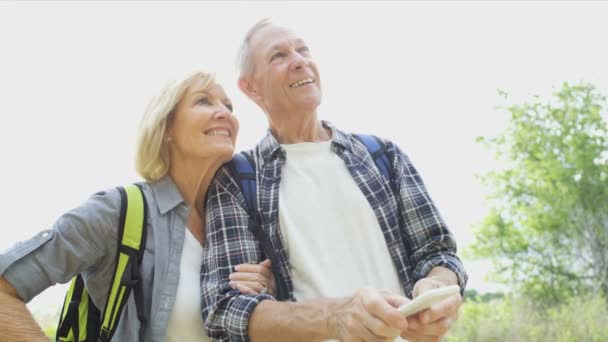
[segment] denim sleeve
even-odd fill
[[[16,244],[0,254],[0,274],[16,289],[18,294],[24,302],[28,302],[38,294],[47,288],[58,283],[66,283],[79,273],[100,267],[102,263],[114,263],[108,247],[116,245],[120,205],[120,195],[115,188],[107,191],[96,193],[80,206],[62,215],[55,223],[51,229],[42,231],[30,239]]]

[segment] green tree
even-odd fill
[[[533,101],[507,107],[511,117],[506,130],[492,138],[479,137],[478,141],[486,145],[505,166],[501,169],[482,176],[482,180],[492,190],[489,200],[491,211],[476,228],[475,240],[470,249],[472,256],[493,259],[495,279],[511,284],[518,291],[535,298],[556,303],[571,295],[586,293],[608,295],[608,132],[606,118],[606,98],[590,84],[571,85],[565,84],[551,99],[543,102],[538,96]]]
[[[501,299],[505,297],[504,293],[500,292],[490,292],[480,293],[474,289],[466,289],[464,293],[464,299],[466,303],[470,301],[475,302],[487,302],[492,301],[496,299]]]
[[[461,308],[458,320],[448,333],[444,341],[449,342],[516,342],[520,341],[531,342],[574,342],[582,341],[589,342],[603,342],[608,341],[608,309],[604,297],[581,297],[565,299],[561,304],[546,308],[521,297],[507,296],[500,299],[494,299],[487,302],[477,301],[466,301]]]

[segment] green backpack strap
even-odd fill
[[[146,322],[143,299],[143,287],[140,269],[141,261],[145,247],[145,238],[146,207],[143,194],[137,184],[118,189],[128,200],[121,203],[121,224],[119,232],[120,245],[117,255],[116,269],[111,284],[111,288],[106,301],[106,306],[102,317],[99,341],[103,342],[110,341],[116,329],[120,316],[130,294],[133,289],[138,317],[140,321],[140,334]]]
[[[146,322],[143,299],[143,287],[140,269],[141,262],[145,248],[147,208],[144,195],[139,185],[130,185],[125,187],[118,187],[121,197],[121,202],[119,226],[119,241],[115,269],[102,317],[99,311],[93,304],[84,285],[81,274],[74,278],[65,299],[57,331],[56,340],[68,342],[103,342],[110,341],[116,329],[120,316],[130,294],[133,290],[140,327],[140,339]],[[78,336],[77,340],[74,336]]]

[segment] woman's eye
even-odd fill
[[[226,103],[225,105],[227,109],[231,112],[233,112],[233,105],[229,103]]]
[[[207,98],[202,98],[198,100],[197,103],[200,104],[206,105],[210,105],[209,99]]]

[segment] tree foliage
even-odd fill
[[[606,118],[606,98],[590,84],[564,85],[550,100],[544,101],[537,97],[532,101],[506,108],[511,115],[507,129],[496,137],[481,137],[477,140],[486,145],[504,165],[502,169],[483,175],[482,180],[491,190],[490,203],[491,211],[476,228],[475,240],[471,247],[472,254],[477,257],[490,258],[494,261],[496,279],[510,284],[523,293],[534,297],[556,302],[563,298],[588,292],[608,294],[608,132]]]
[[[497,299],[501,299],[505,297],[505,294],[502,292],[484,292],[482,293],[474,289],[466,289],[464,293],[464,302],[480,302],[484,303],[492,301]]]
[[[468,301],[463,304],[460,311],[459,319],[450,330],[444,340],[448,342],[507,342],[520,341],[533,342],[538,341],[569,342],[573,341],[598,342],[608,341],[608,308],[603,297],[582,297],[565,299],[563,303],[546,308],[535,304],[524,298],[507,297],[491,300],[487,302],[479,301]]]

